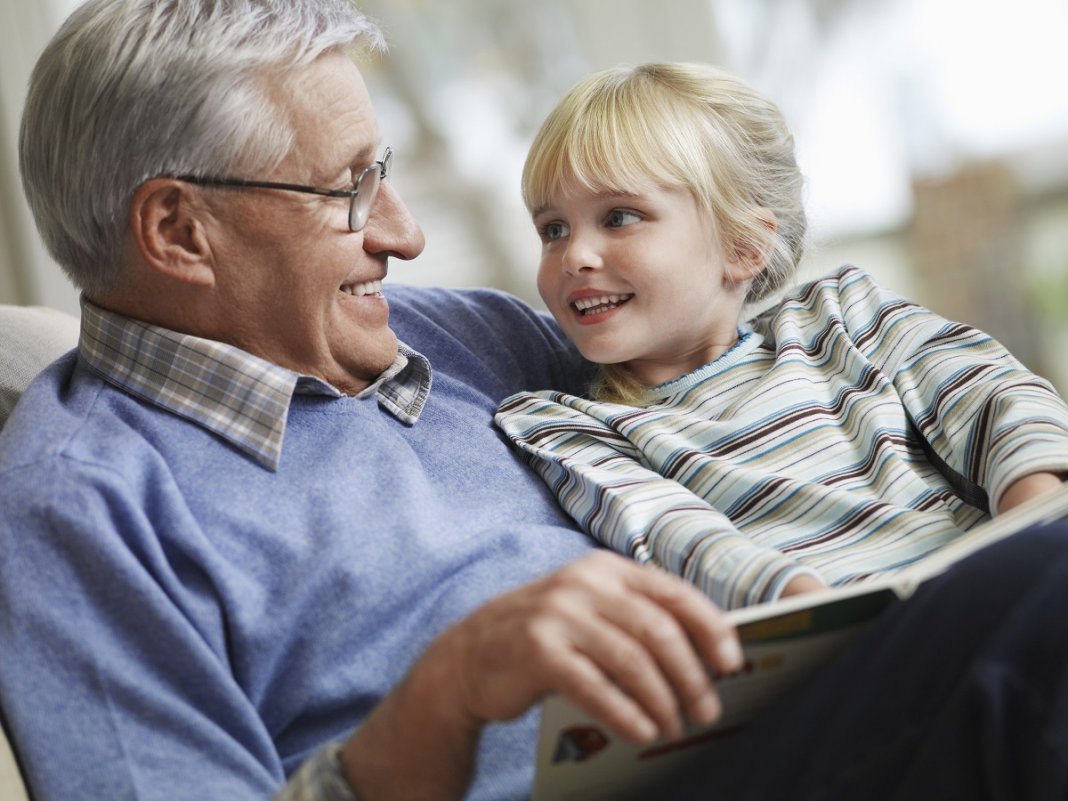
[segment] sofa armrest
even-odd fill
[[[29,383],[44,367],[77,344],[79,325],[78,318],[70,314],[46,307],[28,307],[0,304],[0,429],[4,425],[11,410]]]
[[[23,781],[13,752],[2,727],[0,727],[0,799],[7,801],[30,801]]]

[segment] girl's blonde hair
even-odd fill
[[[793,137],[778,107],[739,79],[711,65],[688,63],[655,63],[634,67],[617,67],[594,74],[575,85],[544,121],[531,146],[522,175],[522,199],[531,212],[546,204],[553,191],[569,181],[589,189],[626,192],[649,177],[665,187],[688,187],[701,207],[710,214],[728,252],[768,253],[763,271],[753,279],[746,300],[751,303],[766,298],[792,278],[802,254],[807,224],[802,195],[803,180],[795,158]],[[606,365],[593,394],[602,399],[633,403],[645,390],[620,366]],[[769,213],[775,222],[769,230]]]

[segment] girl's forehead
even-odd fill
[[[643,187],[652,186],[644,181],[641,185],[631,182],[619,182],[592,176],[580,176],[568,175],[545,183],[535,205],[534,215],[546,208],[565,202],[593,202],[610,198],[636,197],[641,194]]]
[[[557,175],[545,185],[546,194],[581,195],[592,197],[635,197],[660,190],[690,189],[689,185],[683,185],[668,176],[658,174],[651,170],[634,168],[614,171],[602,168],[593,168],[579,172],[571,171]]]
[[[655,171],[633,159],[625,158],[595,158],[578,154],[561,159],[550,173],[544,176],[543,188],[549,191],[576,191],[623,194],[637,192],[642,187],[659,182]]]

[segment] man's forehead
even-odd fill
[[[298,161],[306,161],[318,175],[329,178],[345,168],[364,166],[374,161],[380,146],[380,131],[368,90],[358,69],[347,56],[338,53],[322,57],[294,75],[282,92],[294,133],[293,154]]]

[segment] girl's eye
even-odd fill
[[[538,233],[542,240],[548,242],[555,241],[567,235],[568,229],[564,223],[555,221],[544,224],[538,228]]]
[[[605,225],[610,228],[620,228],[634,223],[640,221],[640,216],[634,212],[622,209],[613,209],[607,216],[605,220]]]

